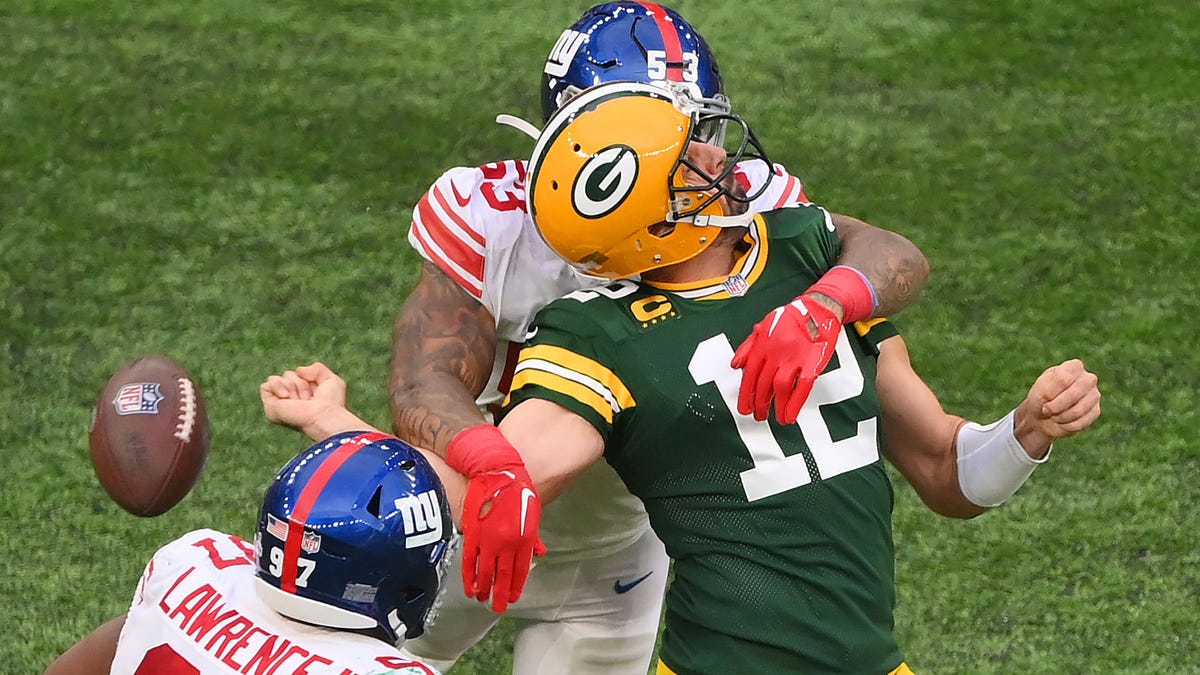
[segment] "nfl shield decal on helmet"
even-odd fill
[[[319,551],[321,546],[321,536],[315,533],[306,531],[303,535],[301,546],[302,550],[308,553],[315,553]]]
[[[120,415],[141,414],[158,414],[158,403],[164,398],[160,391],[159,384],[155,382],[148,383],[133,383],[122,386],[112,401],[116,412]]]
[[[638,173],[638,153],[631,146],[617,144],[605,148],[594,154],[581,168],[572,188],[572,203],[576,211],[585,218],[598,218],[610,213],[624,202],[634,187]]]

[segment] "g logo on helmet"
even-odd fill
[[[575,211],[585,218],[598,218],[606,215],[620,206],[633,190],[639,170],[638,153],[631,147],[620,143],[605,148],[596,153],[584,163],[575,179],[571,194],[572,205]]]

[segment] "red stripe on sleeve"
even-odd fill
[[[436,186],[431,190],[439,204],[449,216],[453,222],[459,226],[472,239],[480,246],[484,246],[486,241],[484,236],[469,224],[451,208],[442,190]],[[465,207],[470,201],[470,197],[464,204],[459,198],[456,190],[451,183],[451,188],[455,193],[455,200]]]
[[[790,197],[797,188],[800,182],[793,176],[789,176],[783,192],[774,206],[774,209],[778,209],[783,207],[788,204],[795,203]],[[801,189],[801,195],[803,194]]]
[[[442,272],[454,279],[461,287],[478,299],[482,299],[482,280],[468,278],[459,273],[448,260],[433,248],[428,237],[420,223],[414,222],[411,230],[426,253]]]
[[[751,188],[751,182],[749,178],[740,167],[735,167],[734,174],[736,180],[744,192],[750,192]]]
[[[474,277],[482,279],[484,267],[484,256],[463,240],[459,234],[449,228],[434,210],[427,194],[419,201],[417,208],[421,223],[424,227],[429,238],[453,261]],[[434,195],[459,226],[468,233],[475,234],[449,209],[435,188]]]

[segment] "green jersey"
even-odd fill
[[[539,313],[513,378],[508,407],[530,398],[550,399],[587,419],[606,439],[605,457],[632,492],[644,502],[651,524],[674,562],[674,579],[669,589],[661,658],[676,674],[887,673],[903,661],[893,635],[894,557],[891,528],[892,490],[880,458],[879,406],[874,386],[878,341],[896,333],[886,321],[846,327],[828,368],[817,381],[795,424],[784,425],[737,414],[737,394],[742,372],[729,366],[735,349],[768,312],[790,301],[834,264],[840,245],[828,213],[815,205],[761,213],[749,230],[750,246],[729,277],[686,285],[657,286],[627,281],[564,296]]]

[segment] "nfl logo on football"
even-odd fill
[[[121,387],[112,402],[118,415],[143,414],[157,414],[159,402],[163,399],[158,383],[131,383]]]

